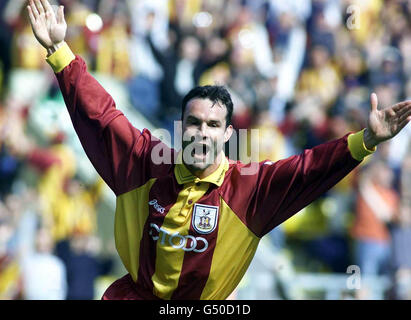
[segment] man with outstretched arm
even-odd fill
[[[223,147],[232,134],[231,118],[233,107],[230,95],[223,86],[196,87],[187,94],[182,103],[183,137],[181,153],[170,149],[152,136],[147,129],[141,131],[133,127],[120,110],[116,109],[113,99],[88,72],[83,58],[74,55],[64,41],[67,28],[62,7],[55,13],[47,0],[30,0],[27,8],[34,34],[48,52],[47,60],[55,72],[75,130],[87,155],[97,171],[116,195],[115,235],[116,247],[128,274],[113,283],[103,295],[103,299],[225,299],[235,289],[251,262],[261,237],[302,209],[338,182],[362,161],[364,157],[374,152],[377,144],[393,137],[411,120],[411,101],[402,102],[382,110],[377,109],[377,96],[373,93],[367,128],[305,151],[301,154],[277,162],[265,161],[247,165],[225,158]],[[158,163],[156,154],[172,154],[170,163]],[[257,170],[249,170],[253,164]]]

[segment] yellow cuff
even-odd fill
[[[364,129],[360,131],[349,135],[348,138],[348,147],[350,151],[352,157],[358,161],[362,161],[365,157],[375,152],[377,148],[376,146],[372,149],[371,150],[366,148],[363,137],[365,129]]]
[[[46,60],[52,68],[55,73],[57,73],[61,71],[67,66],[71,63],[71,61],[75,59],[75,56],[67,44],[68,43],[64,43],[59,49],[49,56]]]

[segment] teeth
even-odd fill
[[[206,156],[210,149],[211,148],[207,145],[202,144],[200,145],[196,145],[193,149],[191,153],[192,158],[193,157],[197,155],[198,156]]]
[[[199,151],[203,153],[204,153],[208,152],[209,148],[207,145],[199,145],[194,148],[195,151]]]

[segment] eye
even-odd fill
[[[187,118],[187,124],[193,125],[197,125],[198,124],[198,120],[193,118],[189,118],[188,120]]]
[[[208,125],[211,127],[219,127],[218,123],[216,122],[212,122]]]

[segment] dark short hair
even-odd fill
[[[197,98],[208,99],[215,103],[221,102],[227,109],[226,122],[226,127],[230,125],[232,117],[233,109],[233,103],[230,94],[227,89],[223,86],[215,85],[207,85],[205,86],[199,86],[195,87],[189,91],[183,99],[182,104],[182,120],[183,120],[186,107],[187,103],[192,99]]]

